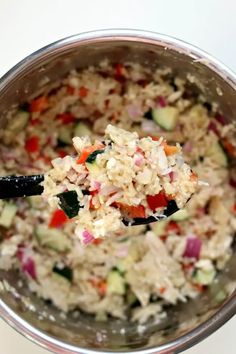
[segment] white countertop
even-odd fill
[[[114,28],[133,28],[150,30],[171,35],[189,42],[198,46],[214,55],[232,69],[236,71],[236,47],[235,43],[236,25],[235,17],[236,9],[236,0],[221,1],[211,0],[182,0],[178,1],[162,0],[96,0],[40,0],[36,1],[28,0],[0,0],[0,76],[20,60],[35,50],[51,42],[69,35],[95,29]],[[234,329],[236,325],[235,317],[222,328],[203,342],[185,352],[187,354],[231,354],[235,353]],[[46,354],[47,352],[21,336],[0,320],[1,354]]]

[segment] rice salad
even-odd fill
[[[235,199],[236,175],[231,165],[236,149],[235,129],[218,110],[217,104],[206,102],[203,96],[192,91],[189,81],[173,76],[169,68],[155,70],[133,63],[111,65],[105,61],[98,66],[79,71],[73,71],[64,79],[49,86],[19,109],[11,123],[1,132],[0,157],[1,161],[0,172],[2,176],[14,174],[24,175],[43,173],[52,169],[51,160],[75,154],[71,138],[89,136],[93,141],[100,140],[109,124],[131,132],[137,132],[140,138],[162,137],[172,145],[176,143],[183,148],[184,159],[198,175],[199,180],[206,181],[209,185],[200,187],[183,209],[163,221],[144,226],[134,226],[121,228],[114,237],[94,238],[86,248],[75,234],[76,226],[57,205],[50,205],[40,196],[0,201],[0,269],[16,269],[25,278],[30,289],[42,299],[49,300],[62,311],[78,310],[94,315],[97,320],[106,320],[109,316],[144,323],[150,318],[159,321],[165,314],[165,306],[176,304],[197,296],[213,283],[217,273],[224,268],[231,255],[236,226],[235,215],[236,210]]]
[[[139,140],[137,132],[129,132],[109,124],[105,131],[104,141],[91,141],[91,137],[73,137],[73,144],[77,154],[73,156],[66,156],[52,161],[53,168],[45,175],[43,184],[44,188],[43,197],[49,202],[52,207],[61,208],[69,218],[73,218],[77,225],[75,229],[75,236],[79,238],[83,244],[88,244],[101,237],[114,236],[124,228],[124,223],[131,225],[135,220],[146,219],[151,216],[154,221],[166,217],[164,212],[170,210],[171,205],[174,212],[183,207],[197,189],[198,185],[197,176],[192,172],[190,167],[184,162],[180,146],[169,145],[162,137],[144,137]]]

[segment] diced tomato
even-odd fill
[[[169,145],[164,141],[162,144],[164,148],[165,154],[168,156],[176,154],[178,151],[179,150],[178,147]]]
[[[166,227],[166,231],[168,234],[172,233],[181,234],[181,229],[178,223],[174,221],[170,221],[167,225]]]
[[[149,208],[153,211],[154,211],[158,208],[166,207],[168,205],[168,201],[164,192],[161,192],[153,196],[149,195],[147,197],[147,201]]]
[[[77,119],[69,112],[64,112],[66,113],[58,114],[56,117],[56,119],[60,120],[63,124],[67,124],[72,123]]]
[[[91,153],[95,151],[103,148],[105,146],[101,144],[99,145],[95,145],[87,147],[84,149],[83,150],[80,155],[78,159],[77,160],[77,164],[81,164],[85,163],[88,157]]]
[[[64,212],[64,211],[60,209],[56,209],[58,210],[55,210],[51,218],[49,225],[50,228],[56,228],[61,227],[68,221],[68,217],[67,216]]]
[[[194,265],[193,267],[193,264],[190,263],[186,264],[183,263],[182,265],[182,269],[185,271],[189,271],[193,269]]]
[[[33,126],[41,124],[41,120],[39,119],[31,119],[29,122],[29,124]]]
[[[74,87],[68,85],[67,88],[67,93],[70,95],[74,95],[76,90]]]
[[[129,217],[130,218],[144,218],[146,217],[145,213],[145,209],[144,206],[140,205],[136,206],[125,204],[117,202],[116,202],[112,205],[114,206],[121,210],[121,211],[124,215]]]
[[[25,144],[25,148],[28,153],[33,153],[38,152],[40,147],[39,142],[39,137],[37,136],[32,136],[26,140]]]
[[[115,65],[115,78],[118,80],[124,77],[124,68],[122,64],[119,63]]]
[[[46,96],[40,96],[32,101],[29,108],[30,112],[41,112],[48,108],[49,104],[48,99]]]
[[[40,155],[39,157],[38,155],[38,159],[39,159],[43,160],[46,164],[51,165],[51,160],[53,160],[49,157],[44,155]]]
[[[89,281],[93,286],[94,287],[96,288],[98,292],[101,296],[105,296],[106,294],[107,289],[107,285],[106,280],[100,280],[90,279]]]
[[[84,98],[87,97],[89,90],[85,87],[83,86],[79,88],[79,94],[80,98]]]
[[[193,284],[194,288],[200,293],[202,293],[206,288],[207,287],[201,284]]]
[[[66,156],[67,154],[68,153],[64,150],[57,150],[57,152],[60,158],[61,157],[62,158]]]
[[[100,238],[95,238],[92,242],[93,244],[98,245],[102,243],[104,241]]]
[[[167,235],[161,235],[160,238],[164,243],[167,239]]]
[[[160,137],[156,136],[151,136],[153,135],[150,136],[153,141],[159,141]]]
[[[228,154],[228,155],[233,156],[235,156],[235,150],[236,152],[235,148],[231,142],[226,138],[225,137],[222,141],[223,145],[225,149]]]
[[[161,287],[159,290],[161,295],[165,293],[164,292],[166,291],[166,288],[165,287]]]

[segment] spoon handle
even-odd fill
[[[43,190],[43,186],[39,185],[44,179],[44,175],[31,175],[29,176],[12,176],[0,177],[0,199],[4,199],[20,197],[36,195],[38,195],[42,194]]]

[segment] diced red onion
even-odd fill
[[[170,171],[172,172],[169,172],[170,181],[172,182],[176,181],[178,174],[178,173],[174,171]]]
[[[126,247],[122,247],[118,249],[116,253],[117,257],[123,258],[127,256],[128,252],[128,248]]]
[[[101,187],[101,183],[97,181],[92,181],[91,185],[92,189],[92,190],[96,190],[99,191]]]
[[[154,134],[157,129],[157,127],[158,127],[156,123],[155,123],[151,120],[144,120],[142,123],[141,127],[143,131],[151,134],[152,135]]]
[[[187,239],[185,251],[184,252],[183,257],[199,259],[202,244],[201,240],[195,237],[190,237]]]
[[[184,144],[183,149],[184,152],[189,152],[190,153],[192,151],[193,147],[192,143],[189,141],[188,141]]]
[[[131,119],[134,118],[136,118],[142,115],[142,111],[141,110],[138,106],[134,105],[128,105],[127,107],[127,111]]]
[[[219,113],[217,113],[215,114],[215,118],[222,126],[223,124],[223,126],[227,124],[227,121],[225,117]]]
[[[30,254],[32,251],[32,250],[23,246],[18,249],[17,256],[19,260],[21,263],[21,265],[23,272],[27,273],[32,279],[36,280],[37,276],[36,275],[36,270],[35,263],[33,259],[30,255]]]
[[[135,161],[135,165],[137,166],[141,166],[143,162],[144,158],[143,155],[139,154],[136,154]]]
[[[86,245],[94,241],[95,238],[94,237],[89,231],[85,230],[85,232],[84,230],[82,234],[83,240],[82,239],[83,244],[85,244]]]
[[[109,186],[109,185],[107,186],[106,186],[100,189],[100,194],[104,196],[105,196],[115,193],[119,191],[119,188],[115,186],[111,186],[113,185]]]
[[[157,99],[157,105],[162,108],[163,108],[167,106],[167,102],[165,98],[162,96],[158,96]]]
[[[213,121],[211,121],[208,126],[208,130],[211,131],[212,131],[218,136],[219,136],[219,132],[216,125]]]

